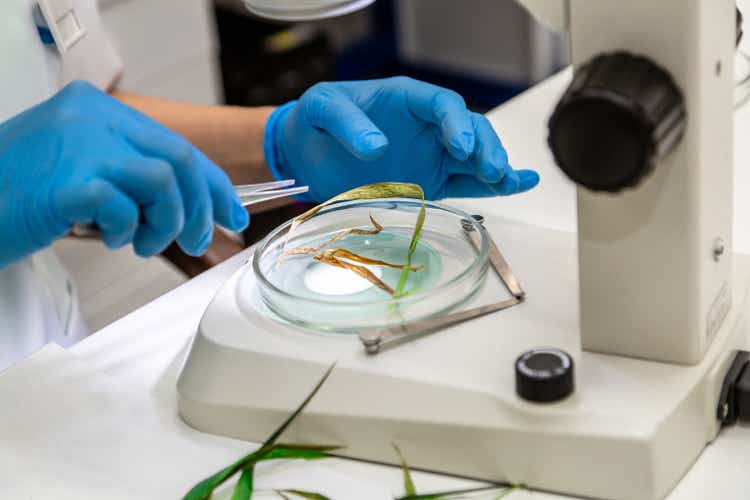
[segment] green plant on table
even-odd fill
[[[224,483],[239,473],[240,475],[232,493],[231,500],[247,500],[252,499],[255,467],[258,463],[270,460],[291,459],[315,460],[331,457],[331,453],[341,447],[325,445],[313,445],[281,444],[276,442],[286,430],[299,416],[321,388],[334,369],[335,364],[330,366],[324,375],[305,399],[283,423],[263,443],[257,450],[245,456],[195,485],[182,500],[210,500],[215,490]],[[401,464],[405,495],[396,500],[444,500],[460,498],[464,495],[481,491],[493,491],[503,488],[496,500],[524,486],[516,485],[510,487],[494,485],[486,488],[417,494],[410,470],[403,455],[397,445],[392,444]],[[282,499],[289,500],[296,497],[314,500],[327,500],[326,496],[316,492],[294,489],[274,490]]]
[[[405,495],[398,498],[395,500],[454,500],[464,498],[468,495],[483,492],[499,492],[498,496],[493,497],[493,500],[499,500],[505,497],[514,491],[525,488],[523,484],[518,484],[510,486],[504,485],[495,485],[471,489],[455,490],[422,494],[418,494],[412,477],[410,469],[401,451],[397,445],[393,442],[393,446],[399,459],[403,475],[403,484]]]
[[[328,457],[330,452],[339,448],[335,446],[315,445],[277,444],[277,440],[295,420],[318,392],[332,372],[334,365],[332,365],[311,392],[295,411],[265,440],[259,449],[240,459],[197,484],[185,495],[184,500],[210,500],[216,488],[238,473],[240,477],[234,489],[232,500],[249,500],[252,496],[255,465],[262,461],[278,459],[297,459],[314,460]],[[293,494],[307,498],[325,499],[325,497],[315,493],[296,490],[289,490],[281,493]],[[304,495],[319,495],[306,497]]]

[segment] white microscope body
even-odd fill
[[[681,98],[681,109],[657,124],[657,139],[647,153],[649,172],[640,172],[626,187],[599,192],[578,188],[578,241],[568,234],[487,218],[485,225],[498,242],[527,290],[527,301],[517,308],[466,323],[370,357],[355,338],[324,337],[283,325],[262,313],[253,300],[254,278],[246,265],[224,285],[204,315],[178,384],[180,414],[192,427],[209,432],[260,441],[302,400],[334,359],[337,368],[291,431],[288,440],[344,445],[343,455],[384,462],[395,462],[390,442],[397,442],[414,467],[591,497],[643,500],[665,498],[720,429],[717,408],[723,381],[736,352],[746,341],[745,299],[750,268],[747,258],[731,259],[733,134],[733,62],[735,42],[735,6],[733,0],[524,0],[524,4],[556,26],[570,30],[573,62],[579,76],[596,56],[627,53],[669,75]],[[529,403],[516,395],[512,366],[519,353],[538,345],[564,348],[576,361],[576,393],[552,405]],[[475,299],[479,304],[495,298],[498,290],[484,290]],[[571,154],[589,158],[579,136]],[[622,81],[637,81],[640,74],[622,73]],[[648,92],[635,105],[650,106]],[[555,157],[566,158],[564,146]]]
[[[615,195],[595,193],[581,187],[578,191],[578,212],[582,342],[584,349],[693,365],[701,360],[731,304],[731,251],[731,240],[733,197],[733,100],[736,9],[734,1],[667,0],[663,1],[571,0],[562,3],[530,0],[529,7],[570,31],[572,63],[579,68],[597,55],[623,51],[647,58],[667,71],[683,93],[687,124],[680,142],[635,189],[625,189]],[[642,78],[642,74],[621,74],[621,80]],[[567,3],[567,10],[557,8]]]

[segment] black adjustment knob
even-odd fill
[[[685,109],[682,94],[669,74],[650,60],[624,52],[599,55],[576,70],[573,80],[558,104],[549,121],[549,144],[557,163],[573,181],[592,190],[613,192],[636,185],[654,166],[654,160],[666,155],[679,141],[685,126]]]
[[[743,35],[743,16],[741,11],[737,7],[736,9],[736,47],[738,47],[742,39]]]
[[[521,398],[535,402],[553,402],[566,398],[574,391],[574,366],[572,358],[564,351],[554,348],[537,348],[524,352],[516,361],[515,367],[516,373],[516,391]]]

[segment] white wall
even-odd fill
[[[222,100],[218,66],[218,45],[210,0],[98,0],[104,21],[125,63],[125,73],[121,85],[122,89],[151,95],[201,103],[216,103]]]

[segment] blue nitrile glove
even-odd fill
[[[456,92],[405,77],[397,77],[380,80],[317,84],[306,92],[298,102],[291,102],[275,110],[267,122],[265,133],[265,158],[276,179],[295,178],[298,184],[309,184],[308,200],[322,201],[350,188],[369,183],[384,181],[414,182],[422,186],[428,199],[451,197],[479,197],[514,194],[530,189],[538,183],[539,175],[531,170],[512,170],[501,142],[484,116],[468,111],[463,100]]]
[[[104,242],[113,249],[132,242],[138,255],[149,256],[159,253],[175,238],[183,250],[194,255],[203,253],[212,239],[214,220],[231,230],[240,230],[248,224],[248,217],[225,174],[184,139],[88,84],[77,82],[69,85],[54,97],[0,125],[0,268],[51,244],[56,239],[66,234],[74,223],[95,223],[100,228]]]

